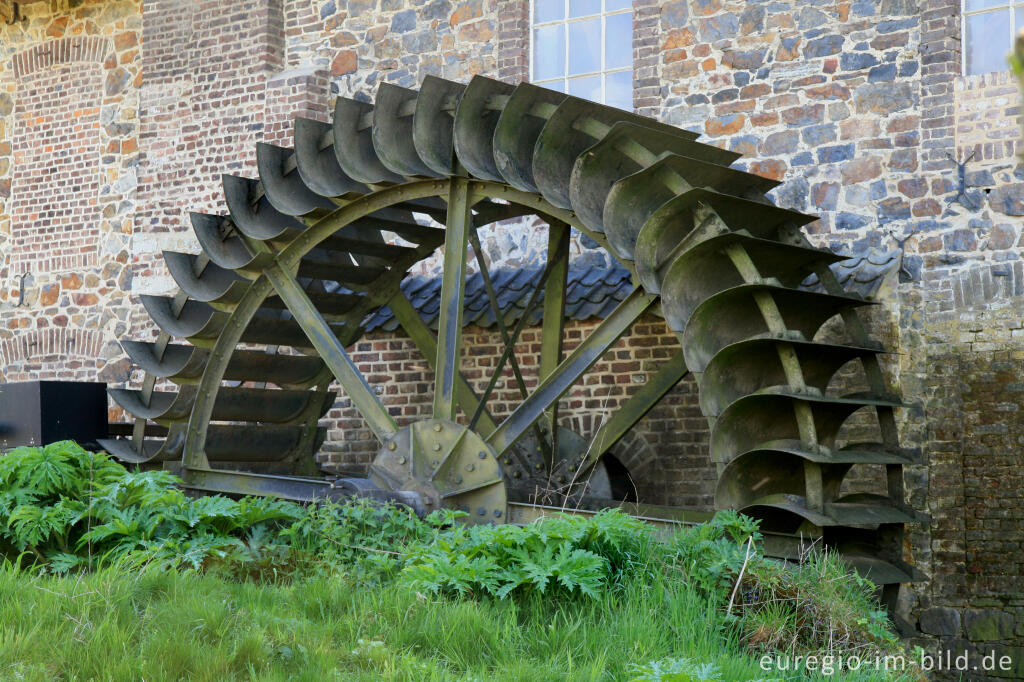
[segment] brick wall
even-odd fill
[[[132,277],[128,264],[138,155],[137,122],[139,63],[140,4],[136,1],[102,2],[86,0],[69,9],[67,3],[28,3],[22,8],[29,21],[1,28],[0,53],[0,382],[42,378],[122,380],[127,369],[115,340],[127,331],[131,305],[127,296]]]
[[[901,352],[888,367],[913,406],[900,414],[905,443],[922,448],[926,464],[906,469],[909,502],[933,518],[908,534],[908,557],[934,579],[904,593],[904,609],[931,636],[972,645],[1022,646],[1020,536],[1024,534],[1020,500],[1017,380],[1023,350],[1014,315],[1023,301],[1020,216],[1024,215],[1024,174],[1015,160],[1019,107],[1006,75],[960,77],[960,0],[901,0],[747,3],[740,0],[635,0],[634,5],[634,104],[639,112],[701,132],[705,140],[745,153],[740,166],[784,181],[774,194],[778,204],[822,215],[807,231],[814,242],[848,254],[899,249],[899,281],[883,291],[873,326]],[[221,211],[219,173],[253,174],[256,141],[288,142],[293,114],[325,119],[337,95],[368,98],[382,80],[414,88],[427,73],[464,81],[477,72],[515,81],[528,76],[529,14],[525,0],[245,0],[235,3],[177,0],[26,3],[29,22],[0,30],[0,300],[0,382],[38,376],[123,380],[128,369],[114,341],[130,328],[140,337],[153,332],[128,293],[166,292],[171,284],[157,254],[164,248],[196,250],[187,222],[188,210]],[[694,386],[684,381],[618,450],[656,501],[709,506],[714,473],[706,457],[706,424],[696,411]],[[675,345],[656,321],[646,321],[573,392],[566,418],[587,436],[595,428],[594,413],[612,409],[649,369],[644,363]],[[408,420],[427,408],[430,378],[406,340],[376,333],[358,344],[353,354]],[[482,234],[491,265],[533,263],[545,253],[545,229],[524,223]],[[324,456],[341,467],[364,467],[373,443],[343,401],[330,414],[336,424]],[[58,180],[82,184],[88,197],[63,197],[45,220],[30,194]],[[498,347],[493,332],[468,331],[480,354],[468,358],[468,370],[484,374]],[[592,263],[608,257],[577,235],[572,255]],[[36,93],[54,92],[58,81],[65,90],[60,106],[47,107]],[[55,173],[33,182],[43,158],[58,159]],[[35,246],[41,233],[59,247],[42,255]],[[31,69],[30,56],[67,61]],[[511,385],[500,388],[507,406],[517,399]],[[21,294],[20,265],[30,271]]]
[[[689,376],[670,392],[611,453],[630,471],[640,500],[651,503],[682,505],[712,510],[716,476],[708,457],[709,427],[698,406],[696,383]],[[665,360],[678,351],[678,341],[659,318],[644,317],[560,400],[560,424],[590,438],[619,405],[643,385]],[[352,358],[401,425],[431,416],[433,393],[433,374],[413,344],[402,335],[376,331],[351,348]],[[321,460],[340,470],[364,472],[380,447],[357,413],[344,397],[328,415],[332,427]],[[478,394],[482,394],[504,349],[498,331],[467,327],[464,336],[463,372]],[[523,400],[510,367],[506,366],[488,406],[496,420],[508,415]],[[540,329],[526,329],[515,351],[528,388],[535,386],[540,352]],[[566,323],[564,350],[568,353],[597,326],[597,321]]]

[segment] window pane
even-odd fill
[[[601,101],[601,76],[589,76],[587,77],[569,79],[569,92],[568,94],[597,102]]]
[[[1010,47],[1009,10],[1000,10],[965,17],[965,49],[967,53],[967,74],[980,74],[1008,70],[1007,57]]]
[[[632,16],[628,14],[611,15],[606,18],[605,37],[605,69],[632,67]]]
[[[605,11],[608,12],[624,9],[631,9],[632,5],[632,0],[606,0],[605,7]]]
[[[601,14],[601,0],[569,0],[569,17],[578,17],[597,14]]]
[[[965,10],[969,12],[998,6],[1005,6],[1010,4],[1009,0],[966,0],[965,5]]]
[[[562,76],[565,74],[565,47],[564,24],[559,24],[550,26],[534,29],[534,59],[533,78],[537,80]]]
[[[564,19],[564,15],[565,5],[564,0],[534,0],[534,23],[541,23]]]
[[[547,89],[548,89],[564,93],[566,89],[564,79],[559,79],[561,80],[538,83],[534,84]]]
[[[606,104],[615,107],[629,111],[633,111],[633,92],[632,90],[633,78],[632,70],[627,72],[619,72],[606,75],[605,92],[606,90]]]
[[[569,74],[576,74],[601,71],[600,57],[601,41],[601,18],[582,20],[569,23]]]

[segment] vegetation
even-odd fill
[[[130,472],[108,458],[65,442],[41,448],[21,448],[0,459],[0,551],[6,558],[0,570],[0,679],[256,679],[535,680],[574,679],[697,680],[816,679],[807,673],[765,673],[757,663],[761,653],[858,655],[864,658],[899,652],[899,644],[872,600],[870,583],[850,577],[836,557],[818,552],[796,569],[781,566],[761,556],[756,523],[735,513],[722,513],[711,523],[682,530],[668,539],[656,538],[644,523],[610,510],[591,517],[557,517],[526,526],[463,526],[451,510],[420,519],[403,509],[359,502],[305,507],[269,499],[188,498],[163,472]],[[846,679],[897,679],[863,671]]]

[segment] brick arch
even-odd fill
[[[65,327],[49,327],[47,328],[19,332],[15,338],[0,340],[0,359],[4,366],[33,361],[40,361],[50,357],[64,361],[69,358],[78,358],[88,360],[93,360],[99,357],[103,342],[102,336],[97,330],[69,329]]]
[[[12,59],[15,78],[20,81],[24,78],[60,65],[84,62],[90,62],[102,65],[111,49],[110,41],[105,38],[94,36],[72,36],[45,42],[15,54]]]
[[[11,239],[7,263],[10,274],[31,273],[35,275],[68,271],[95,266],[98,260],[101,218],[99,204],[102,180],[101,155],[103,144],[101,110],[104,105],[104,62],[112,47],[108,39],[94,36],[71,36],[38,44],[13,56],[13,68],[18,81],[11,131],[14,155],[8,213],[11,217]]]

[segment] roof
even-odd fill
[[[618,264],[612,266],[602,265],[578,266],[570,264],[565,309],[566,319],[582,321],[593,318],[604,318],[634,290],[630,272]],[[531,296],[543,273],[543,265],[503,268],[489,272],[500,308],[504,311],[506,324],[511,326],[522,316]],[[441,277],[414,275],[403,281],[401,288],[424,320],[431,328],[436,330],[440,304]],[[488,328],[495,325],[495,316],[481,275],[478,271],[467,278],[463,324]],[[366,327],[367,331],[378,329],[392,331],[400,326],[389,308],[384,307],[372,315]],[[543,307],[541,297],[528,319],[529,326],[539,324]]]
[[[630,272],[620,265],[595,264],[584,266],[570,264],[567,289],[566,320],[603,319],[634,290]],[[887,277],[900,267],[902,250],[883,251],[872,249],[862,254],[834,264],[831,268],[846,291],[870,298],[876,295]],[[517,268],[500,268],[490,273],[494,290],[508,326],[514,325],[522,315],[543,272],[542,264]],[[437,330],[442,276],[413,275],[402,282],[401,289],[431,329]],[[478,271],[467,278],[463,324],[489,328],[495,326],[495,316],[481,275]],[[366,326],[367,331],[380,330],[393,331],[400,326],[390,309],[385,306],[371,316]],[[527,323],[532,326],[539,324],[542,314],[542,302],[538,301]],[[811,275],[802,284],[803,289],[822,290],[816,275]]]
[[[860,254],[833,264],[831,268],[837,278],[840,285],[849,293],[858,294],[866,298],[872,298],[876,296],[889,275],[897,271],[901,266],[903,253],[901,249],[886,251],[875,248],[871,248]],[[812,290],[822,290],[817,275],[812,275],[803,282],[803,287]]]

